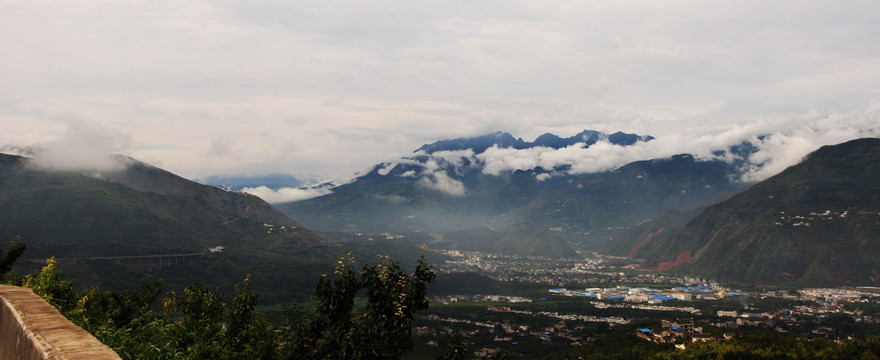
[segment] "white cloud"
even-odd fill
[[[553,2],[513,1],[457,2],[343,1],[314,3],[295,1],[256,0],[244,3],[226,1],[62,2],[0,0],[0,43],[11,49],[0,57],[0,147],[42,145],[68,123],[81,118],[132,135],[129,153],[187,177],[232,173],[284,171],[342,178],[365,166],[404,155],[430,141],[505,131],[530,139],[545,132],[569,134],[585,129],[634,132],[667,139],[643,148],[642,154],[619,150],[608,160],[576,149],[543,155],[506,153],[499,170],[575,160],[583,170],[606,168],[616,161],[690,149],[689,143],[735,136],[736,122],[744,132],[774,124],[799,125],[778,119],[814,108],[823,113],[853,113],[880,98],[880,20],[880,1],[800,1],[796,3],[748,0],[729,3],[682,1]],[[775,127],[766,133],[791,131]]]
[[[471,149],[466,149],[464,150],[442,151],[438,151],[431,154],[432,160],[440,160],[440,163],[437,165],[449,165],[457,167],[465,166],[465,162],[473,158],[475,152]]]
[[[428,188],[440,191],[452,196],[462,196],[466,194],[466,188],[462,182],[449,177],[446,173],[438,171],[423,177],[419,180],[419,184]]]
[[[427,188],[436,190],[452,196],[462,196],[466,194],[466,187],[462,182],[451,177],[445,171],[451,170],[460,175],[465,171],[467,167],[472,167],[476,165],[473,150],[467,148],[466,150],[446,151],[438,151],[428,155],[422,152],[416,152],[415,157],[428,156],[425,162],[416,161],[415,158],[407,158],[400,161],[401,164],[415,165],[423,168],[419,171],[409,170],[399,176],[403,177],[419,177],[418,184]]]
[[[592,173],[608,171],[634,161],[660,157],[670,156],[677,153],[675,147],[671,147],[666,151],[662,150],[664,141],[655,140],[647,143],[640,142],[635,145],[625,146],[615,145],[603,140],[585,148],[583,143],[579,143],[566,147],[558,149],[543,147],[537,147],[526,149],[500,148],[496,146],[475,157],[485,165],[483,172],[489,174],[494,175],[517,170],[532,170],[538,167],[551,171],[561,167],[571,167],[566,173],[573,174]]]
[[[483,172],[492,175],[498,175],[504,172],[518,170],[528,170],[536,168],[539,164],[541,153],[544,152],[553,151],[553,149],[540,147],[519,150],[510,148],[501,148],[493,146],[477,156],[484,165]]]
[[[760,166],[754,165],[741,177],[745,181],[759,181],[765,179],[778,173],[790,166],[799,163],[809,153],[817,149],[811,139],[793,134],[784,134],[776,133],[766,137],[764,140],[756,143],[759,151],[752,156],[752,160]]]
[[[330,189],[321,187],[307,188],[281,188],[276,191],[265,186],[260,186],[253,188],[244,188],[240,191],[246,193],[259,197],[265,201],[272,204],[305,200],[333,193]]]
[[[34,151],[32,165],[45,170],[68,171],[93,171],[100,172],[124,170],[128,165],[128,161],[115,155],[126,151],[130,145],[130,137],[125,134],[97,127],[93,124],[81,122],[72,124],[59,138],[41,145],[39,149]]]
[[[880,106],[872,106],[862,111],[846,113],[821,114],[813,110],[803,114],[772,118],[760,118],[748,123],[731,125],[726,131],[702,133],[698,130],[662,136],[648,142],[639,142],[630,146],[613,145],[603,140],[585,149],[582,143],[559,149],[540,147],[525,149],[501,148],[494,146],[473,157],[484,166],[483,173],[494,175],[519,170],[532,170],[538,167],[551,171],[562,166],[571,167],[565,173],[576,174],[609,171],[634,161],[664,158],[679,154],[691,154],[702,160],[716,159],[715,151],[725,151],[731,146],[748,141],[757,147],[758,151],[749,158],[754,165],[744,171],[741,181],[759,181],[776,174],[800,161],[809,153],[824,145],[831,145],[862,137],[880,137]],[[733,161],[729,153],[719,159]]]
[[[753,155],[753,161],[763,165],[750,168],[742,178],[746,181],[760,181],[776,174],[804,159],[806,155],[824,145],[832,145],[858,138],[871,137],[880,137],[880,108],[874,106],[863,112],[824,115],[814,111],[806,115],[800,126],[777,130],[770,133],[761,141],[754,139],[759,151]]]
[[[374,201],[375,200],[386,201],[396,203],[403,203],[408,201],[408,199],[402,196],[393,194],[387,195],[383,195],[385,194],[379,195],[378,194],[373,196]]]
[[[378,169],[377,172],[380,175],[384,176],[388,174],[397,164],[392,162],[389,162],[381,164],[381,168]]]

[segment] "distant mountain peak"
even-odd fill
[[[414,152],[423,152],[429,154],[440,151],[451,151],[471,149],[476,153],[481,153],[493,146],[498,146],[504,148],[510,147],[517,148],[525,148],[525,142],[520,138],[516,138],[509,133],[498,131],[494,133],[481,136],[466,138],[459,138],[446,140],[442,140],[429,144],[425,144]]]
[[[646,142],[655,139],[651,136],[625,133],[619,131],[609,135],[595,130],[586,130],[567,138],[563,138],[555,134],[546,133],[539,136],[532,142],[525,141],[521,138],[517,138],[509,133],[499,131],[485,135],[473,137],[442,140],[421,146],[415,153],[423,152],[429,155],[441,151],[473,150],[475,154],[479,154],[494,146],[501,148],[526,149],[534,147],[544,147],[559,149],[581,143],[588,147],[602,140],[606,140],[612,144],[628,146],[640,141]]]
[[[273,173],[273,174],[258,176],[232,176],[214,175],[193,180],[199,183],[214,186],[233,191],[240,191],[245,188],[255,188],[260,186],[264,186],[272,190],[278,190],[284,188],[298,188],[306,185],[300,179],[288,174]]]

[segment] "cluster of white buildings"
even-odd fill
[[[534,300],[524,297],[500,295],[448,295],[444,296],[430,298],[429,301],[446,304],[450,303],[465,302],[485,302],[508,303],[530,303]]]
[[[715,289],[704,286],[699,286],[677,287],[667,290],[659,290],[642,287],[634,287],[619,286],[612,288],[591,288],[583,290],[569,290],[565,288],[550,289],[549,292],[555,295],[591,298],[602,300],[621,300],[626,302],[639,303],[660,304],[665,302],[674,300],[683,301],[690,301],[696,299],[711,300],[739,294],[737,293],[729,293],[724,289]]]
[[[808,215],[794,215],[781,211],[778,221],[774,223],[780,226],[785,225],[789,225],[797,227],[802,226],[808,227],[811,226],[811,221],[816,221],[838,219],[845,219],[849,214],[849,210],[845,210],[841,212],[827,210],[823,212],[812,212]]]
[[[876,288],[867,288],[851,290],[852,289],[820,288],[808,288],[797,290],[800,294],[801,299],[810,300],[823,300],[830,303],[849,302],[868,302],[871,297],[877,296],[877,294],[867,291],[868,289],[880,290]]]

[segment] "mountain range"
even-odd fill
[[[499,169],[490,157],[504,154],[504,161],[521,161],[520,152],[533,155],[552,149],[564,151],[616,151],[652,141],[651,136],[585,131],[567,139],[546,133],[531,143],[502,132],[475,138],[445,140],[421,146],[412,156],[374,166],[371,171],[321,197],[273,206],[256,197],[196,183],[128,157],[115,156],[119,171],[60,171],[41,168],[28,158],[0,154],[0,239],[23,238],[27,247],[24,263],[35,264],[50,256],[60,257],[66,269],[86,283],[122,287],[135,281],[144,274],[102,258],[204,253],[221,245],[226,249],[185,267],[170,267],[154,273],[180,287],[199,280],[228,287],[248,274],[255,274],[255,286],[278,300],[292,284],[310,286],[340,252],[342,242],[363,254],[415,254],[414,243],[389,241],[348,243],[352,233],[408,232],[441,248],[551,257],[577,257],[577,250],[589,250],[644,259],[643,268],[744,283],[822,286],[880,284],[880,139],[863,139],[821,148],[780,174],[751,186],[736,180],[754,148],[745,143],[729,149],[735,159],[700,159],[688,154],[633,162],[619,167],[590,171],[577,170],[578,164],[532,165]],[[334,232],[332,243],[309,229]]]
[[[654,139],[651,135],[644,136],[619,132],[608,134],[593,130],[585,130],[568,138],[562,138],[554,134],[546,133],[537,137],[535,141],[529,142],[505,132],[498,132],[481,136],[438,141],[430,144],[426,144],[413,152],[416,153],[422,152],[429,154],[441,151],[471,150],[475,153],[482,153],[491,147],[496,146],[501,148],[524,149],[539,147],[558,149],[576,145],[588,147],[604,139],[614,145],[632,145],[639,141],[649,141]]]
[[[539,228],[551,229],[578,248],[589,248],[606,241],[610,235],[650,219],[659,212],[668,209],[685,209],[704,200],[743,186],[734,180],[740,165],[719,160],[699,160],[688,154],[659,159],[633,162],[618,168],[591,172],[577,171],[572,164],[558,163],[549,169],[538,165],[521,169],[497,170],[498,162],[489,157],[505,151],[512,157],[533,152],[563,149],[567,151],[584,151],[601,144],[612,151],[652,140],[650,136],[620,133],[609,134],[588,130],[567,138],[545,133],[531,143],[501,132],[478,137],[439,141],[419,147],[411,157],[374,166],[372,170],[349,183],[335,187],[330,194],[306,200],[276,205],[281,211],[310,228],[323,231],[351,231],[372,232],[395,231],[449,232],[484,227],[500,229],[519,223],[528,222]]]
[[[286,214],[313,228],[346,231],[415,231],[440,233],[451,248],[525,253],[539,247],[531,243],[556,244],[550,237],[534,236],[526,240],[504,243],[504,234],[517,233],[518,224],[550,230],[574,248],[645,259],[644,268],[743,283],[807,285],[880,284],[880,187],[880,148],[877,139],[864,139],[819,149],[800,163],[756,185],[736,182],[756,148],[747,142],[730,148],[726,160],[698,159],[688,154],[634,162],[610,170],[578,173],[563,165],[548,170],[540,166],[506,171],[489,171],[486,153],[510,150],[588,148],[602,142],[621,147],[651,141],[652,137],[618,133],[609,135],[587,130],[568,139],[546,133],[531,143],[502,132],[474,138],[445,140],[421,146],[411,157],[375,166],[372,171],[322,197],[277,206]],[[438,184],[458,184],[459,193],[442,190]]]
[[[240,191],[246,188],[254,188],[264,186],[272,190],[277,190],[283,188],[296,188],[306,185],[299,179],[291,175],[283,174],[270,174],[262,176],[212,176],[196,179],[194,181],[202,184],[209,185],[232,191]]]

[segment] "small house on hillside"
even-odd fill
[[[679,330],[688,333],[694,332],[694,323],[692,319],[661,319],[661,327],[667,329]]]

